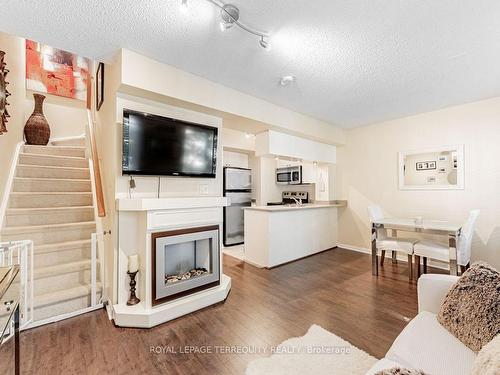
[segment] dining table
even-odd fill
[[[449,257],[450,275],[458,275],[457,254],[457,240],[461,233],[462,225],[446,221],[422,219],[400,218],[381,218],[372,222],[371,235],[372,269],[372,274],[378,277],[378,261],[376,241],[377,242],[378,231],[383,229],[392,231],[392,237],[397,237],[397,231],[423,233],[446,236],[448,240],[449,252]]]

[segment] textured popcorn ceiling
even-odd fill
[[[205,0],[190,0],[189,13],[181,14],[179,0],[54,0],[46,1],[24,0],[1,0],[0,31],[31,38],[93,58],[107,59],[122,46],[211,80],[343,127],[351,127],[414,114],[500,95],[500,0],[233,0],[241,11],[241,21],[272,33],[273,51],[267,52],[260,48],[257,39],[236,28],[222,32],[218,28],[218,10]],[[279,78],[287,73],[297,76],[297,82],[286,88],[279,87]]]

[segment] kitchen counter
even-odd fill
[[[347,201],[334,201],[322,203],[306,204],[300,206],[260,206],[248,207],[244,209],[245,219],[244,223],[245,241],[245,261],[258,267],[271,268],[324,251],[337,246],[338,212],[339,208],[346,206]]]
[[[282,211],[298,210],[311,209],[328,208],[335,207],[335,208],[344,207],[347,205],[347,201],[336,201],[328,203],[314,203],[299,205],[291,204],[293,205],[285,205],[263,206],[255,206],[243,208],[246,210],[269,211],[269,212]]]

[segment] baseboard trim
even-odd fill
[[[114,320],[115,313],[113,307],[113,305],[108,301],[106,302],[105,303],[105,307],[108,317],[109,321]]]
[[[367,248],[359,247],[351,245],[345,244],[337,244],[338,248],[342,248],[348,250],[362,253],[371,255],[371,249]],[[438,262],[431,260],[430,259],[428,265],[432,267],[448,271],[449,269],[448,265]],[[404,256],[398,254],[397,259],[399,263],[399,261],[406,262],[407,264],[407,259],[406,255]],[[391,258],[391,254],[388,250],[386,253],[386,258]]]

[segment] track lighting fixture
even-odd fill
[[[243,30],[255,36],[259,37],[259,45],[263,48],[268,51],[272,48],[269,39],[269,35],[266,33],[252,28],[246,25],[240,21],[240,11],[235,5],[231,4],[225,4],[217,0],[206,0],[214,5],[220,9],[220,17],[221,15],[220,28],[222,32],[229,29],[236,25]],[[187,10],[188,0],[181,0],[181,7],[185,10]]]

